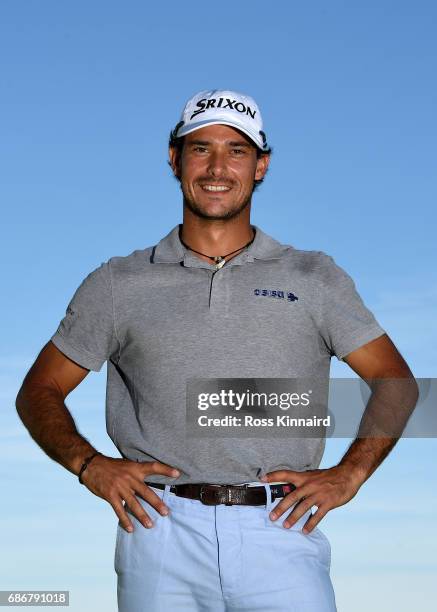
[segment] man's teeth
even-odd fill
[[[226,186],[205,185],[202,185],[202,189],[210,191],[226,191],[230,190],[230,188]]]

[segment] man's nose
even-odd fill
[[[222,174],[225,167],[225,157],[223,153],[215,151],[217,152],[212,152],[209,158],[208,170],[211,175],[215,177],[220,177]]]

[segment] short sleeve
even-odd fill
[[[332,257],[322,253],[323,257],[322,262],[321,333],[325,344],[330,352],[340,360],[353,351],[384,334],[385,330],[380,326],[372,312],[367,308],[357,291],[353,280],[342,268],[337,265]]]
[[[67,307],[65,316],[61,321],[55,333],[50,339],[61,352],[81,366],[94,371],[99,371],[106,360],[117,353],[119,348],[114,325],[112,292],[109,263],[103,263],[85,278],[75,292]]]

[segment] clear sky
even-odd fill
[[[326,251],[354,278],[358,290],[418,377],[436,377],[436,194],[437,10],[434,2],[388,0],[312,2],[243,0],[216,4],[189,1],[160,3],[99,1],[28,1],[0,3],[0,196],[2,215],[2,348],[0,352],[2,409],[0,474],[2,480],[0,589],[70,589],[72,610],[84,612],[101,609],[115,611],[116,582],[113,567],[116,519],[111,507],[79,485],[75,477],[47,458],[32,442],[15,414],[14,399],[23,377],[43,345],[55,331],[70,298],[84,277],[106,259],[152,245],[181,220],[181,193],[167,166],[167,138],[189,96],[204,88],[232,88],[252,95],[261,106],[266,132],[274,150],[268,176],[254,198],[252,221],[274,237],[297,248]],[[402,440],[350,504],[330,512],[320,525],[332,543],[332,576],[340,612],[430,611],[436,599],[436,509],[435,440]],[[67,401],[83,434],[102,452],[118,456],[105,431],[104,408],[106,367],[98,374],[92,372]],[[347,448],[348,440],[329,441],[322,467],[333,465]],[[331,376],[353,376],[346,365],[333,360]]]

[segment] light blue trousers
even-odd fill
[[[117,588],[119,612],[223,612],[227,611],[292,612],[336,612],[334,592],[330,578],[330,544],[325,535],[317,528],[305,536],[301,530],[311,513],[311,509],[291,528],[285,529],[282,524],[290,510],[274,522],[267,515],[280,501],[279,498],[262,506],[224,505],[208,506],[199,501],[179,497],[170,492],[168,484],[165,490],[152,488],[170,509],[169,516],[161,516],[150,504],[138,498],[155,525],[149,529],[144,527],[130,514],[135,531],[128,533],[118,524],[114,564],[118,579]],[[267,499],[271,500],[270,485],[266,483]]]

